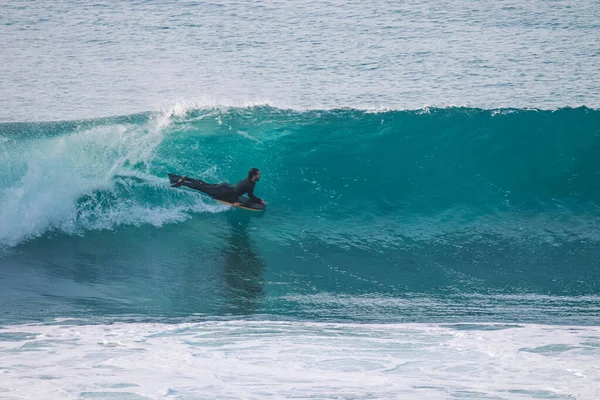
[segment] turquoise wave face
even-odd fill
[[[451,109],[370,113],[353,110],[297,113],[267,108],[235,109],[212,116],[204,112],[192,112],[180,121],[174,122],[158,149],[158,162],[152,173],[161,176],[166,170],[175,168],[209,178],[238,179],[244,175],[248,166],[259,165],[263,168],[264,190],[285,209],[310,210],[320,207],[324,213],[346,218],[352,213],[389,216],[408,215],[430,216],[457,209],[475,217],[496,212],[538,213],[564,207],[573,212],[589,212],[600,200],[599,164],[595,156],[599,148],[600,112],[587,109],[565,109],[552,112],[547,111]]]
[[[298,111],[253,107],[148,113],[90,121],[0,124],[0,242],[5,273],[11,285],[5,296],[7,314],[19,291],[34,285],[36,295],[50,291],[49,314],[81,310],[82,298],[100,314],[182,315],[242,312],[364,318],[380,308],[383,300],[408,295],[416,304],[389,307],[382,319],[439,317],[447,295],[460,303],[455,315],[481,315],[481,295],[505,305],[485,318],[521,318],[506,296],[562,295],[595,297],[600,291],[597,268],[600,220],[600,111],[585,108],[552,110],[487,110],[459,108],[372,112],[351,109]],[[171,172],[216,182],[242,180],[250,167],[260,167],[263,175],[255,193],[269,202],[268,211],[259,215],[231,210],[191,190],[170,188],[165,174]],[[23,265],[36,266],[43,286],[23,282]],[[336,303],[338,296],[346,296],[351,310]],[[99,292],[83,296],[81,290],[89,285]],[[151,285],[167,285],[159,294]]]

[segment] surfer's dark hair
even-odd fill
[[[248,173],[248,178],[250,179],[256,176],[257,174],[260,170],[257,168],[251,168]]]

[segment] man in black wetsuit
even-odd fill
[[[248,173],[248,177],[238,183],[234,186],[226,183],[218,184],[211,184],[201,181],[194,181],[195,183],[194,188],[203,192],[215,198],[228,201],[237,206],[241,205],[239,201],[239,197],[247,193],[252,203],[259,203],[266,204],[263,200],[254,195],[254,189],[256,184],[260,179],[260,170],[256,168],[251,168]],[[182,176],[177,183],[173,184],[174,188],[180,186],[187,178],[186,176]]]

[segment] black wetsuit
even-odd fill
[[[251,203],[258,203],[263,200],[254,195],[254,188],[256,183],[252,180],[247,178],[234,185],[224,183],[220,184],[210,184],[206,183],[196,188],[206,193],[215,198],[231,202],[233,203],[238,202],[239,197],[247,193]]]
[[[234,186],[235,193],[234,191],[233,195],[236,200],[242,195],[247,194],[251,201],[251,202],[258,203],[263,200],[254,195],[254,190],[256,182],[250,179],[251,178],[246,178]]]

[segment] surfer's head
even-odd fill
[[[260,170],[257,168],[251,168],[248,173],[248,177],[249,179],[254,181],[257,182],[260,180]]]

